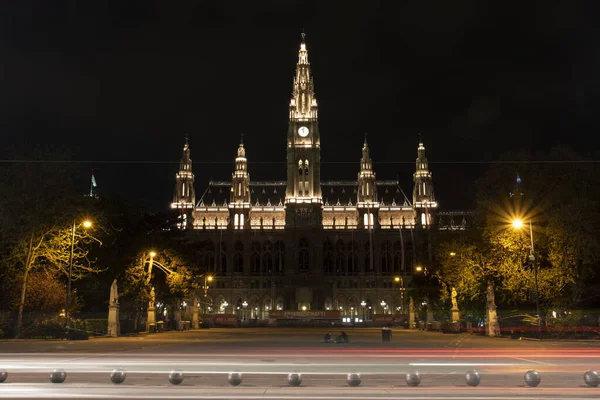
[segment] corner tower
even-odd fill
[[[233,228],[243,230],[247,225],[249,220],[250,200],[250,187],[249,189],[250,178],[247,167],[246,151],[244,147],[243,134],[237,151],[237,156],[235,160],[235,170],[232,174],[232,183],[229,208],[231,221],[233,221]]]
[[[289,125],[287,137],[287,184],[285,201],[286,205],[286,224],[298,226],[320,226],[322,222],[322,200],[320,180],[320,135],[318,125],[318,109],[305,39],[305,35],[303,32],[293,84],[293,90],[289,106]]]
[[[195,204],[194,175],[192,171],[192,161],[190,157],[190,150],[187,137],[186,136],[182,157],[180,161],[180,168],[176,175],[176,181],[173,199],[171,205],[171,209],[181,210],[181,221],[177,224],[182,229],[187,227],[187,221],[191,216]]]
[[[425,148],[421,139],[418,146],[418,156],[416,160],[416,171],[413,175],[414,184],[413,195],[413,203],[416,213],[416,220],[419,225],[423,227],[430,226],[433,221],[433,215],[437,207],[437,203],[435,199],[432,177],[432,173],[428,169],[428,161],[425,154]]]
[[[372,162],[366,136],[362,150],[361,167],[357,179],[358,183],[357,204],[357,208],[359,212],[359,223],[362,222],[365,229],[371,229],[375,227],[375,224],[378,219],[377,211],[378,207],[376,187],[376,177],[372,166]]]

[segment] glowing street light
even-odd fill
[[[521,229],[523,226],[524,225],[522,220],[520,219],[514,219],[511,224],[512,224],[513,228],[517,229]]]

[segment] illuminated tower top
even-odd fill
[[[296,69],[296,74],[293,81],[293,88],[292,97],[290,100],[290,114],[289,112],[290,121],[309,121],[317,119],[317,102],[314,91],[314,83],[311,74],[310,64],[308,60],[308,53],[306,48],[305,33],[302,31],[302,38],[298,55],[298,61]]]

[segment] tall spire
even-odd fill
[[[192,170],[192,160],[190,156],[190,149],[187,135],[186,134],[185,141],[182,153],[179,170],[176,175],[176,183],[174,192],[173,201],[171,204],[171,209],[181,209],[183,221],[177,225],[182,229],[186,227],[186,218],[183,218],[183,214],[193,209],[195,202],[194,177]]]
[[[418,156],[416,160],[416,169],[413,175],[414,184],[413,195],[413,206],[415,207],[421,226],[430,226],[433,220],[432,218],[432,214],[437,207],[437,203],[435,199],[432,177],[432,173],[428,170],[428,161],[425,152],[425,148],[422,140],[422,136],[419,132]]]
[[[362,154],[360,171],[358,174],[358,187],[357,200],[358,204],[365,203],[373,203],[377,201],[376,185],[375,180],[375,174],[372,167],[372,162],[367,141],[367,136],[365,132],[365,138],[362,150]]]
[[[290,121],[305,121],[317,119],[317,102],[315,96],[313,79],[311,75],[310,64],[308,60],[308,54],[305,39],[306,36],[303,30],[301,37],[301,41],[298,56],[298,61],[296,69],[296,74],[293,81],[293,88],[292,97],[290,101]]]

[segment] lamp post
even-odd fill
[[[209,275],[205,275],[204,278],[204,288],[203,286],[204,292],[204,308],[205,312],[203,313],[207,314],[207,300],[208,286],[208,282],[212,282],[213,278],[213,276]]]
[[[364,323],[365,320],[365,311],[366,303],[363,299],[360,304],[362,308],[362,317]]]
[[[405,297],[404,299],[405,293],[405,289],[403,281],[403,278],[397,276],[393,279],[396,283],[400,283],[400,287],[399,289],[400,293],[400,297],[401,303],[400,305],[402,313],[404,313],[404,307]]]
[[[66,298],[65,311],[65,322],[64,327],[67,334],[70,328],[69,323],[70,323],[69,308],[71,298],[70,297],[71,288],[72,274],[74,254],[74,246],[76,229],[78,228],[76,220],[74,218],[72,228],[71,243],[70,258],[68,274],[68,278]],[[86,229],[91,227],[92,225],[91,221],[85,219],[80,225]]]
[[[385,314],[386,312],[386,307],[387,303],[384,301],[386,300],[382,300],[380,304],[382,308],[382,314]]]
[[[532,226],[531,220],[529,220],[530,246],[530,253],[529,258],[533,265],[534,273],[535,289],[535,293],[536,309],[538,321],[538,329],[539,339],[542,340],[542,333],[541,322],[542,324],[539,302],[539,293],[538,276],[538,272],[536,260],[534,252],[534,244]],[[524,224],[521,219],[513,219],[512,224],[513,228],[519,230],[523,228]]]
[[[246,320],[246,309],[248,305],[247,301],[245,299],[242,304],[243,310],[243,319]]]

